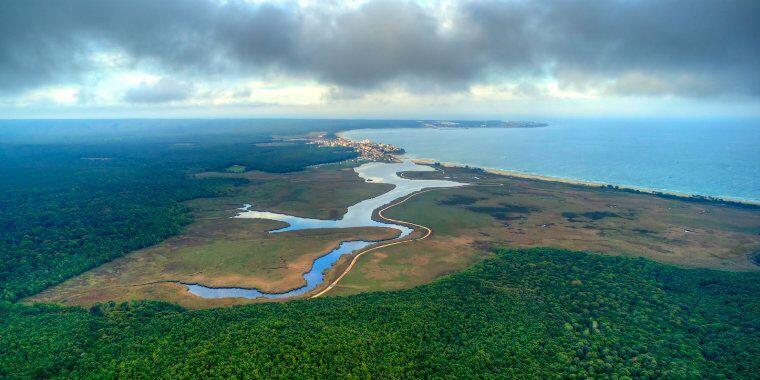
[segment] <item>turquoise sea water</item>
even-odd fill
[[[699,121],[648,120],[624,121],[600,120],[551,121],[549,127],[530,129],[459,129],[455,128],[375,129],[362,129],[345,132],[343,136],[355,140],[367,139],[396,145],[405,149],[409,157],[422,158],[566,179],[626,186],[662,191],[719,197],[760,202],[760,120]]]

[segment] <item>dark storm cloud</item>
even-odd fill
[[[312,31],[303,36],[307,50],[302,62],[326,81],[354,87],[370,87],[392,79],[416,80],[457,84],[471,79],[478,71],[478,57],[467,53],[467,47],[457,34],[447,35],[440,32],[437,20],[414,3],[376,1],[365,5],[356,11],[341,14],[306,27]]]
[[[477,1],[457,3],[450,20],[443,25],[440,15],[410,1],[371,1],[355,9],[299,7],[293,3],[254,5],[239,1],[192,0],[136,1],[52,1],[28,0],[3,2],[0,6],[0,91],[12,92],[50,83],[76,83],[83,74],[98,69],[89,57],[91,52],[119,50],[126,54],[132,65],[152,65],[175,76],[231,77],[272,71],[316,78],[326,83],[359,90],[396,82],[408,86],[457,87],[501,77],[526,78],[548,75],[556,77],[562,86],[570,89],[601,88],[619,95],[683,95],[687,96],[760,95],[760,41],[760,1],[665,0],[653,1]]]
[[[242,70],[251,71],[291,60],[290,55],[299,31],[298,10],[294,8],[267,5],[255,7],[234,0],[221,6],[217,1],[174,0],[159,1],[147,0],[110,1],[88,0],[29,0],[0,2],[0,91],[13,91],[53,82],[58,83],[75,82],[85,73],[98,68],[89,58],[91,53],[106,51],[124,52],[133,64],[154,64],[168,71],[192,74],[213,75]]]
[[[653,93],[662,92],[692,94],[699,96],[723,92],[760,95],[760,76],[757,65],[760,54],[760,25],[756,21],[760,13],[760,1],[658,1],[590,2],[581,8],[570,2],[557,2],[544,8],[546,24],[546,49],[557,61],[556,75],[561,79],[565,78],[568,84],[583,85],[583,80],[597,80],[607,78],[626,80],[626,76],[648,77],[638,89],[631,83],[624,85],[614,83],[618,90],[643,93],[656,81],[660,83]]]

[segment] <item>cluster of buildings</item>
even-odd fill
[[[376,143],[369,140],[355,141],[349,140],[341,137],[331,138],[327,138],[320,136],[311,142],[323,146],[339,146],[352,148],[360,154],[359,159],[363,159],[373,161],[381,161],[392,162],[397,161],[394,155],[400,154],[404,153],[403,149],[397,147],[389,144],[380,143]]]

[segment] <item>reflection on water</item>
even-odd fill
[[[362,201],[350,207],[344,216],[337,220],[328,220],[305,218],[284,214],[251,210],[252,205],[246,204],[240,208],[241,212],[234,218],[267,219],[281,221],[287,223],[287,227],[271,231],[271,233],[308,229],[325,228],[380,227],[392,228],[401,231],[399,239],[411,234],[412,229],[402,225],[380,222],[372,219],[372,215],[375,210],[400,198],[426,188],[459,187],[467,184],[450,181],[438,180],[412,180],[399,177],[396,173],[408,171],[431,171],[436,170],[429,166],[419,165],[407,160],[400,163],[368,163],[354,169],[361,178],[368,182],[377,183],[386,183],[394,185],[393,189],[376,197]],[[373,243],[365,241],[349,241],[341,243],[339,247],[327,254],[315,260],[310,271],[304,275],[307,285],[284,293],[268,294],[255,289],[237,288],[213,288],[195,284],[184,284],[192,294],[205,298],[224,298],[228,297],[251,298],[286,298],[301,295],[315,288],[324,281],[324,272],[333,266],[342,255],[352,253],[364,248]]]

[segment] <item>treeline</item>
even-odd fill
[[[713,196],[707,196],[695,194],[687,195],[680,195],[657,191],[647,191],[613,185],[604,185],[603,188],[612,190],[638,194],[652,195],[660,198],[694,203],[712,205],[727,206],[753,210],[760,209],[760,204],[735,201]]]
[[[356,153],[344,149],[320,148],[305,144],[285,146],[259,146],[254,143],[116,143],[89,145],[0,145],[0,299],[14,300],[37,293],[45,288],[134,250],[155,244],[179,232],[190,220],[188,210],[180,203],[191,198],[229,195],[243,180],[221,179],[192,179],[191,173],[208,170],[220,170],[232,164],[242,164],[251,169],[279,172],[300,170],[309,165],[338,161],[354,157]]]
[[[337,162],[357,157],[357,153],[353,149],[345,147],[319,147],[315,145],[298,142],[291,145],[275,145],[271,146],[251,144],[223,144],[203,147],[199,150],[191,147],[173,152],[174,159],[198,170],[204,170],[221,171],[233,164],[245,166],[247,170],[256,170],[281,173],[301,170],[308,166],[325,163]]]
[[[29,306],[7,303],[0,307],[0,376],[19,377],[162,378],[203,377],[416,378],[439,377],[461,378],[482,377],[578,378],[599,377],[636,378],[754,378],[760,370],[760,274],[678,269],[642,259],[618,258],[552,249],[496,250],[494,256],[461,273],[412,290],[197,311],[189,311],[164,303],[101,304],[88,310],[41,305]]]
[[[407,128],[420,127],[423,123],[413,120],[304,119],[140,119],[91,119],[77,120],[73,119],[53,120],[48,119],[32,120],[0,120],[0,141],[17,144],[62,143],[97,143],[121,141],[141,142],[146,141],[154,141],[173,142],[181,139],[193,141],[213,141],[231,143],[256,139],[266,141],[273,135],[288,136],[303,135],[317,131],[332,133],[354,129],[377,128]]]

